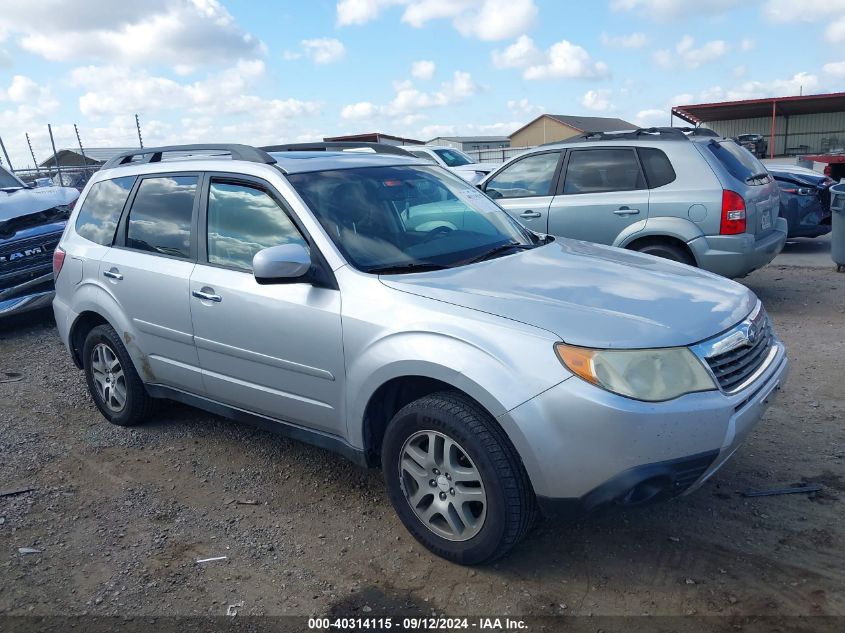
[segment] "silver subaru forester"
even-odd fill
[[[787,376],[787,357],[757,297],[741,285],[685,265],[629,251],[533,233],[516,222],[486,195],[442,168],[405,156],[323,151],[269,153],[243,144],[144,149],[116,157],[91,179],[71,217],[54,258],[57,326],[101,413],[116,425],[134,425],[153,415],[159,399],[177,400],[335,450],[363,465],[383,468],[389,497],[406,528],[433,553],[463,564],[484,563],[504,554],[527,533],[537,512],[574,516],[609,503],[636,504],[689,492],[711,476],[738,448]]]

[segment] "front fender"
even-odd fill
[[[562,380],[560,364],[541,378],[540,372],[523,374],[494,349],[489,351],[452,335],[427,332],[392,333],[375,342],[354,358],[347,368],[347,390],[349,402],[347,423],[350,443],[360,448],[364,446],[363,423],[366,407],[374,393],[383,385],[392,379],[413,376],[435,379],[462,391],[475,400],[493,416],[498,417]],[[551,360],[556,360],[546,344],[541,346]]]

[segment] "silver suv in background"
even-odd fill
[[[542,146],[514,158],[479,184],[479,188],[497,201],[506,210],[533,231],[631,249],[692,265],[728,277],[741,277],[769,263],[783,248],[787,234],[787,222],[779,216],[779,187],[760,161],[731,139],[722,138],[707,129],[652,128],[614,133],[588,134],[560,143]]]
[[[636,504],[689,492],[710,477],[735,451],[760,418],[788,371],[786,354],[756,296],[744,286],[682,265],[609,247],[539,235],[524,228],[478,190],[444,169],[407,156],[345,152],[265,152],[246,145],[147,148],[112,159],[88,184],[57,249],[55,315],[60,335],[84,376],[94,403],[111,423],[130,426],[153,416],[156,399],[178,400],[340,452],[362,465],[382,468],[390,500],[407,529],[433,553],[463,564],[481,563],[503,555],[527,533],[536,512],[575,515],[609,503]]]

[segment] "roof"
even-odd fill
[[[323,142],[344,141],[368,141],[379,142],[379,139],[387,139],[397,141],[408,144],[417,145],[425,144],[419,140],[407,138],[376,132],[367,133],[329,137],[324,137]]]
[[[486,136],[439,136],[432,139],[427,142],[428,143],[438,140],[443,140],[461,143],[469,143],[476,142],[480,143],[487,142],[505,142],[510,140],[510,136],[493,136],[490,135]]]
[[[731,120],[761,117],[771,117],[774,108],[777,115],[793,115],[838,112],[845,112],[845,92],[798,96],[773,97],[769,98],[675,106],[672,110],[672,114],[692,124],[721,120]]]
[[[305,152],[271,152],[270,154],[276,161],[276,166],[282,169],[286,174],[290,174],[349,168],[415,164],[429,164],[419,159],[411,156],[407,157],[391,154],[381,154],[362,152],[335,152],[327,151]]]
[[[509,138],[511,138],[519,132],[545,117],[551,118],[576,130],[582,132],[603,132],[616,131],[630,129],[637,129],[638,126],[624,120],[618,118],[583,116],[549,114],[542,114],[511,134]]]

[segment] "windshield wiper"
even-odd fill
[[[768,179],[769,173],[767,172],[763,172],[761,173],[753,174],[747,177],[745,180],[746,183],[750,183],[752,181],[760,180],[765,178]]]
[[[432,271],[441,270],[447,268],[446,266],[432,263],[405,263],[367,269],[367,272],[371,274],[395,274]]]
[[[477,263],[478,262],[493,258],[501,253],[515,249],[520,250],[525,250],[535,248],[535,245],[524,245],[514,241],[495,246],[481,254],[463,262],[465,264]]]

